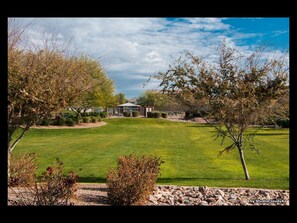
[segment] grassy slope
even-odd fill
[[[39,160],[39,175],[57,156],[65,163],[65,170],[76,170],[83,168],[79,173],[80,181],[91,182],[105,182],[105,177],[109,168],[116,165],[116,160],[118,156],[131,153],[142,154],[151,154],[160,156],[165,162],[162,166],[158,183],[163,184],[219,186],[277,188],[289,189],[289,133],[288,129],[275,130],[273,129],[259,130],[255,140],[262,153],[259,157],[254,151],[246,151],[246,160],[252,180],[248,181],[243,180],[243,171],[239,159],[237,151],[217,157],[218,153],[222,148],[217,141],[212,141],[213,129],[203,124],[180,123],[159,119],[147,119],[125,118],[123,119],[106,119],[107,125],[102,127],[86,129],[52,130],[31,129],[17,146],[14,152],[34,152],[38,154]]]

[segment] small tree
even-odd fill
[[[246,181],[250,179],[244,156],[244,149],[249,148],[258,151],[253,142],[255,134],[249,134],[245,132],[252,124],[260,124],[268,118],[272,116],[275,110],[271,109],[277,100],[287,92],[288,88],[288,66],[286,66],[286,57],[266,56],[269,54],[263,54],[265,48],[260,48],[248,56],[240,54],[236,49],[228,47],[224,42],[219,50],[219,62],[214,64],[207,62],[200,58],[188,53],[178,59],[175,64],[169,66],[169,70],[165,72],[160,72],[154,77],[163,81],[159,84],[162,88],[163,92],[170,93],[178,97],[189,106],[196,107],[194,106],[201,105],[205,108],[203,112],[203,118],[217,130],[217,136],[222,138],[222,146],[226,137],[231,139],[232,143],[219,153],[228,152],[237,147],[245,176]]]
[[[54,35],[44,37],[42,45],[30,43],[27,47],[19,43],[25,39],[23,35],[27,26],[17,26],[15,20],[9,20],[8,23],[8,115],[8,167],[9,165],[10,155],[17,144],[32,125],[60,111],[66,107],[79,96],[88,91],[93,87],[95,77],[91,74],[92,70],[89,64],[79,57],[69,55],[68,45],[62,45],[55,39]]]

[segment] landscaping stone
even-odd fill
[[[172,205],[187,205],[210,206],[289,206],[289,190],[277,190],[257,189],[235,188],[220,188],[198,187],[172,186],[156,186],[152,195],[149,196],[148,201],[146,205]],[[106,184],[94,184],[80,183],[76,195],[76,199],[73,200],[74,205],[108,205],[107,192]],[[13,196],[9,192],[9,200],[13,200]],[[11,204],[10,201],[7,203]]]
[[[210,188],[206,186],[200,187],[171,186],[156,186],[153,195],[155,199],[150,199],[147,205],[155,205],[154,201],[158,201],[158,205],[190,205],[213,206],[257,206],[266,206],[281,205],[279,206],[289,205],[289,190],[276,190],[258,189],[236,188]],[[165,194],[167,196],[162,199],[156,199]]]

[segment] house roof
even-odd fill
[[[131,103],[126,103],[124,104],[118,105],[118,107],[140,107],[142,106]]]

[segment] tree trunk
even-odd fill
[[[243,150],[240,146],[236,147],[238,148],[239,153],[242,166],[244,171],[245,177],[246,180],[250,180],[250,178],[247,167],[245,162]]]

